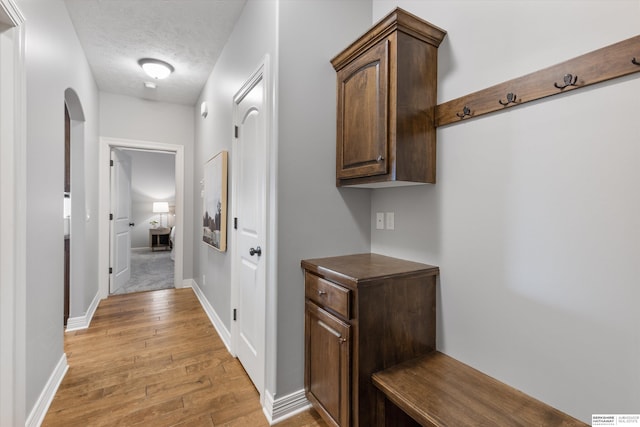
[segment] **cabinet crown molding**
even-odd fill
[[[348,64],[351,60],[395,31],[399,31],[405,33],[436,47],[438,47],[446,35],[446,31],[408,12],[401,8],[396,8],[391,12],[379,21],[369,30],[331,60],[331,62],[336,71]]]

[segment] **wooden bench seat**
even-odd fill
[[[422,357],[390,368],[372,375],[373,384],[378,388],[377,421],[379,427],[405,425],[395,420],[396,416],[389,415],[389,401],[399,408],[422,426],[474,426],[545,426],[585,426],[588,425],[458,361],[442,353],[435,351]]]

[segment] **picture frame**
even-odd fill
[[[221,151],[206,162],[204,168],[204,187],[203,210],[202,222],[203,226],[203,234],[202,239],[204,243],[219,251],[226,252],[227,216],[227,187],[228,155],[228,151]]]

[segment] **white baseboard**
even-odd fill
[[[231,350],[231,335],[229,330],[225,326],[209,302],[195,280],[191,279],[184,280],[184,286],[192,288],[201,305],[229,352],[233,354]]]
[[[68,369],[66,354],[64,353],[56,366],[43,390],[30,413],[25,424],[26,427],[39,427],[42,423],[46,414],[61,383]]]
[[[312,406],[308,400],[307,400],[304,389],[303,389],[274,400],[273,395],[269,391],[265,390],[265,396],[263,408],[263,411],[270,425],[280,422],[308,409]]]
[[[82,329],[86,329],[89,327],[96,310],[101,299],[99,293],[97,293],[94,298],[84,316],[74,317],[67,320],[66,332],[68,332]]]

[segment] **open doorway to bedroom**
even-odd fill
[[[120,253],[114,256],[114,260],[123,259],[115,266],[114,277],[118,285],[109,293],[120,294],[174,288],[175,262],[175,214],[176,198],[175,153],[171,152],[125,148],[114,148],[112,157],[118,157],[112,171],[112,201],[114,236],[112,240]],[[127,170],[116,162],[124,163],[126,158]],[[117,280],[120,274],[124,274],[123,280]],[[124,222],[121,227],[118,222]]]

